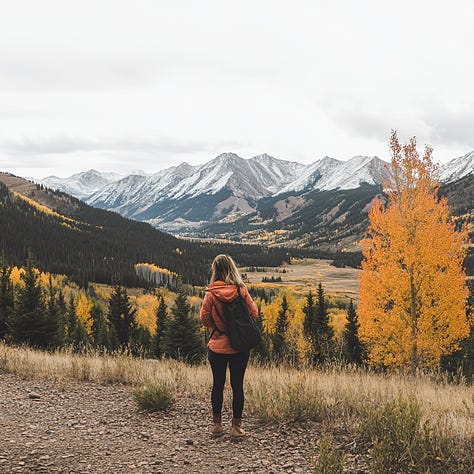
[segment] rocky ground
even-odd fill
[[[148,414],[138,410],[130,387],[117,385],[101,385],[93,383],[23,380],[15,376],[2,374],[0,378],[0,473],[208,473],[212,472],[235,473],[241,472],[264,473],[311,473],[310,458],[315,455],[321,428],[315,424],[284,425],[264,424],[250,417],[244,421],[248,435],[244,441],[232,442],[228,434],[215,440],[208,433],[209,409],[208,403],[188,398],[178,398],[172,409],[165,413]]]

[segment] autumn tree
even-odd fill
[[[459,341],[467,336],[469,329],[465,308],[467,292],[464,272],[462,266],[466,251],[467,232],[463,229],[457,230],[450,216],[447,199],[438,197],[437,167],[432,162],[432,149],[427,147],[422,158],[417,154],[415,137],[405,146],[400,145],[394,131],[390,141],[392,157],[384,187],[387,201],[376,200],[369,213],[369,227],[367,236],[362,242],[364,258],[360,280],[360,303],[358,307],[361,339],[367,346],[369,359],[373,364],[409,368],[413,374],[419,366],[432,367],[438,364],[442,355],[455,351]]]

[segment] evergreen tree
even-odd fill
[[[286,335],[287,330],[289,325],[288,314],[289,309],[287,300],[286,295],[283,295],[281,306],[279,311],[276,324],[275,331],[272,337],[272,349],[273,357],[278,361],[282,361],[285,356],[287,352]]]
[[[306,302],[302,309],[304,314],[303,327],[303,332],[305,336],[309,342],[311,347],[311,355],[310,353],[311,360],[313,360],[314,350],[313,350],[317,340],[317,331],[316,308],[311,290],[306,297]]]
[[[67,310],[67,343],[71,345],[74,349],[80,349],[86,346],[90,343],[90,339],[88,334],[85,328],[83,323],[77,315],[76,308],[73,295],[71,293],[69,304]]]
[[[57,299],[58,315],[57,336],[56,338],[58,346],[64,346],[67,342],[67,307],[62,290],[59,290]]]
[[[323,288],[320,281],[318,288],[317,301],[315,302],[311,292],[307,295],[306,302],[303,308],[303,312],[305,316],[303,323],[303,331],[311,346],[311,357],[313,364],[317,364],[327,360],[330,358],[332,351],[334,332],[332,328],[329,324],[329,316]]]
[[[441,369],[453,374],[458,374],[460,371],[465,378],[470,382],[474,381],[474,324],[471,323],[468,337],[461,341],[459,349],[452,353],[441,357],[440,364]],[[468,280],[468,285],[469,293],[467,301],[467,306],[466,315],[468,320],[472,321],[472,317],[474,313],[474,285]]]
[[[258,310],[259,314],[256,323],[260,330],[262,335],[262,337],[258,345],[253,349],[252,354],[253,358],[260,362],[265,362],[269,360],[270,356],[270,352],[271,338],[269,334],[264,330],[263,325],[263,320],[260,306],[258,303]]]
[[[150,331],[146,328],[142,326],[137,324],[132,331],[131,340],[131,348],[132,354],[136,356],[147,357],[151,356],[152,348],[152,337]]]
[[[94,347],[102,349],[107,349],[112,347],[111,338],[109,324],[100,306],[96,303],[91,309],[92,325],[92,338]]]
[[[327,361],[331,357],[334,335],[334,331],[329,324],[329,316],[326,302],[323,288],[320,281],[318,288],[318,295],[316,309],[315,328],[316,338],[314,348],[315,349],[314,356],[314,361],[317,363]]]
[[[186,361],[190,363],[196,363],[202,360],[205,350],[202,337],[200,333],[200,325],[197,319],[190,315],[190,306],[184,293],[178,293],[172,310],[172,317],[168,319],[164,329],[162,344],[162,351],[165,356]]]
[[[74,297],[72,293],[70,295],[69,302],[67,306],[66,317],[66,343],[69,345],[73,344],[73,336],[77,322],[78,318],[77,319],[76,308],[74,301]]]
[[[158,306],[156,314],[156,331],[155,335],[153,339],[153,356],[157,358],[161,358],[163,354],[163,338],[164,330],[168,318],[167,313],[167,305],[166,305],[163,297],[160,297]]]
[[[133,331],[136,330],[137,326],[135,318],[136,310],[132,308],[126,289],[120,285],[116,285],[112,294],[109,300],[109,309],[108,318],[115,330],[119,345],[122,347],[126,347],[132,342],[131,340]]]
[[[357,364],[361,364],[363,351],[361,343],[358,337],[358,333],[359,325],[357,313],[354,307],[352,297],[347,310],[347,322],[346,322],[343,334],[344,346],[344,353],[346,360]]]
[[[52,283],[52,278],[50,274],[49,279],[46,306],[46,313],[45,330],[49,337],[49,342],[51,346],[56,346],[60,345],[61,341],[59,341],[60,309],[58,303],[55,290]]]
[[[5,260],[2,256],[0,259],[0,340],[5,339],[7,335],[9,324],[14,312],[14,305],[13,284],[10,277],[12,269],[11,267],[7,265]]]
[[[86,330],[82,321],[78,317],[72,335],[72,343],[75,349],[82,349],[90,344],[90,339],[89,335]]]
[[[27,343],[35,347],[47,347],[50,337],[47,333],[46,311],[43,290],[38,274],[33,264],[33,257],[29,255],[24,273],[21,275],[24,285],[18,289],[18,296],[14,314],[10,324],[12,340],[16,343]]]

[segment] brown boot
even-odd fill
[[[230,434],[231,438],[235,439],[235,440],[243,438],[246,434],[244,430],[242,428],[242,420],[239,418],[233,418],[232,421],[232,425]]]
[[[212,424],[211,429],[211,435],[214,436],[221,436],[223,433],[222,422],[222,418],[221,414],[213,414]]]

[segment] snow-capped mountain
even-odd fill
[[[300,177],[279,191],[279,194],[294,191],[323,190],[342,189],[353,189],[359,187],[362,183],[366,183],[376,185],[381,184],[385,167],[387,163],[377,157],[359,156],[355,156],[347,161],[341,161],[333,158],[327,157],[317,161],[307,167]]]
[[[305,207],[308,193],[315,191],[348,190],[357,188],[362,184],[381,185],[387,163],[375,156],[355,156],[345,162],[327,156],[309,165],[277,159],[266,154],[259,155],[249,159],[244,159],[233,153],[223,153],[205,164],[194,166],[185,163],[165,169],[153,174],[138,171],[124,177],[111,173],[102,173],[92,170],[74,175],[65,179],[50,177],[39,182],[54,189],[59,189],[82,199],[96,207],[115,211],[127,217],[148,222],[165,230],[172,231],[195,228],[210,222],[232,222],[255,211],[263,198],[279,201],[279,217]],[[440,167],[441,181],[446,182],[454,181],[474,172],[474,151]],[[294,196],[288,201],[281,201],[287,195]]]
[[[440,167],[440,180],[447,183],[455,181],[461,178],[474,172],[474,151],[471,152],[463,156],[454,159],[445,164]]]
[[[84,199],[105,186],[122,178],[123,176],[116,173],[104,172],[99,172],[93,169],[88,170],[88,171],[75,174],[67,178],[62,178],[55,176],[50,176],[40,180],[37,180],[37,182],[52,189],[57,189],[80,199]]]
[[[205,164],[198,166],[192,166],[186,163],[166,169],[147,177],[128,177],[104,187],[86,199],[87,203],[97,207],[114,210],[126,216],[148,221],[156,225],[166,221],[170,222],[179,219],[180,225],[184,222],[192,226],[194,222],[224,218],[224,214],[242,215],[253,211],[257,199],[271,195],[292,181],[305,169],[304,165],[294,162],[279,160],[265,154],[246,160],[233,153],[224,153]]]

